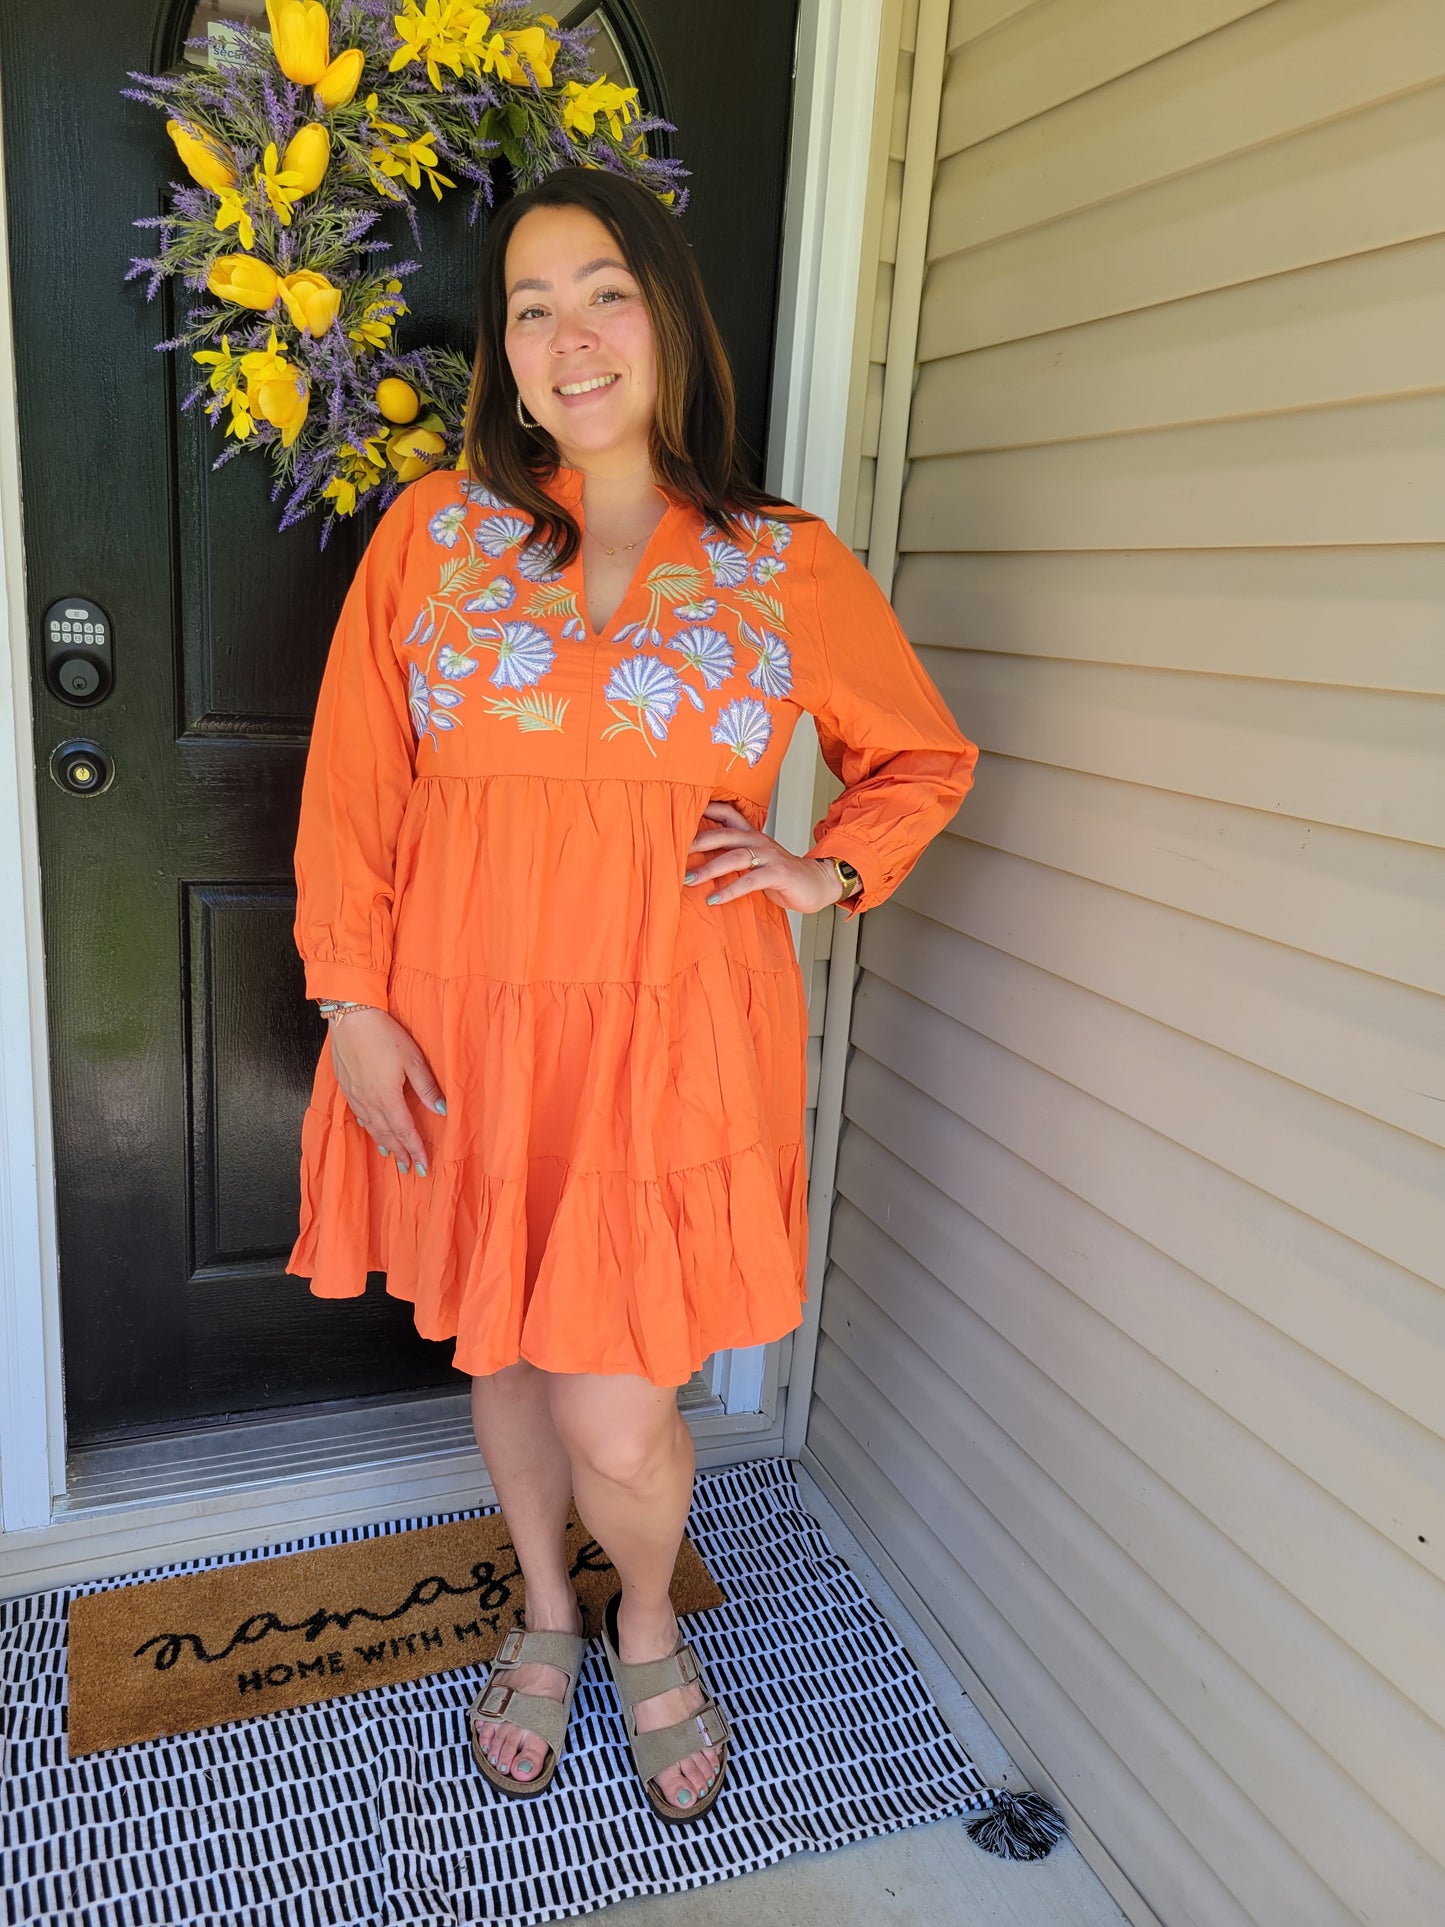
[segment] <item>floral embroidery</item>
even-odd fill
[[[786,565],[778,557],[770,555],[758,558],[752,567],[752,580],[761,587],[765,587],[777,576],[785,571]]]
[[[482,484],[466,476],[460,479],[461,492],[465,500],[489,510],[509,510],[514,506],[503,500]]]
[[[640,623],[634,623],[625,626],[617,631],[614,640],[619,643],[629,640],[634,648],[650,646],[659,648],[663,646],[663,636],[660,628]]]
[[[604,689],[604,695],[618,721],[602,731],[603,740],[628,729],[637,729],[655,756],[647,731],[660,740],[666,740],[667,729],[684,689],[678,673],[668,665],[654,658],[634,656],[626,659],[615,667]],[[621,702],[636,711],[634,716],[622,715],[615,706]]]
[[[450,504],[431,518],[428,527],[433,541],[449,550],[456,546],[466,521],[467,511],[465,504]]]
[[[730,543],[720,539],[712,542],[705,542],[703,546],[710,559],[714,583],[718,587],[733,588],[746,581],[749,573],[749,564],[742,551]]]
[[[441,748],[435,731],[459,728],[463,719],[454,713],[466,693],[456,686],[473,676],[480,664],[478,650],[491,650],[497,658],[489,679],[495,689],[524,691],[521,696],[478,696],[488,713],[513,720],[521,730],[561,729],[568,703],[534,688],[554,665],[556,653],[551,636],[534,622],[520,620],[477,622],[476,617],[497,617],[516,603],[519,588],[511,575],[491,573],[495,561],[522,547],[534,525],[480,484],[459,477],[463,501],[446,505],[427,524],[433,540],[443,548],[459,551],[442,565],[437,590],[415,617],[403,647],[427,653],[425,664],[408,665],[408,702],[417,737],[431,736],[435,747]],[[556,579],[550,549],[520,555],[515,565],[519,574],[535,582]],[[474,530],[468,525],[468,503],[504,512],[483,515]]]
[[[472,674],[478,666],[475,659],[460,654],[449,645],[443,644],[438,654],[438,667],[442,676],[451,680],[461,680]]]
[[[711,597],[703,597],[675,606],[673,613],[678,620],[686,622],[707,622],[716,614],[718,606],[717,598]]]
[[[421,670],[414,663],[408,666],[408,704],[414,728],[419,740],[430,734],[436,744],[435,731],[454,729],[457,720],[449,712],[464,699],[462,691],[446,686],[429,686]]]
[[[510,607],[514,601],[517,593],[515,585],[508,576],[497,576],[479,594],[461,603],[461,610],[466,613],[481,613],[492,614]]]
[[[556,650],[548,633],[537,625],[522,620],[492,624],[490,630],[478,630],[471,632],[478,643],[488,647],[493,636],[497,639],[498,662],[490,677],[494,685],[520,688],[536,684],[553,665]]]
[[[520,546],[530,532],[531,523],[518,515],[498,515],[487,518],[479,525],[475,539],[477,548],[489,556],[500,558],[511,548]],[[526,573],[520,558],[518,564],[519,571]]]
[[[740,698],[725,704],[720,711],[711,736],[712,741],[728,747],[734,755],[743,757],[751,767],[755,765],[765,749],[772,733],[772,721],[764,704],[754,698]]]
[[[541,584],[553,583],[560,579],[561,571],[555,567],[556,552],[546,544],[524,549],[518,558],[517,567],[520,574],[529,581]]]
[[[787,643],[769,629],[757,629],[743,620],[739,625],[740,634],[745,643],[758,653],[758,663],[749,673],[749,680],[765,695],[777,697],[787,696],[792,688],[791,654]]]
[[[681,653],[687,666],[698,671],[708,689],[718,688],[732,673],[735,665],[735,653],[725,634],[718,630],[699,626],[686,629],[674,636],[669,646]]]

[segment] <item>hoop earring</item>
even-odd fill
[[[523,408],[522,400],[519,389],[516,394],[516,412],[519,423],[527,430],[536,430],[540,428],[540,424],[527,418]]]

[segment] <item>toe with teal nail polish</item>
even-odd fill
[[[675,1804],[686,1807],[693,1803],[694,1795],[689,1788],[684,1787],[677,1794]]]

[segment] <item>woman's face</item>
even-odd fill
[[[620,247],[605,224],[576,206],[534,209],[520,220],[508,243],[505,264],[507,300],[506,353],[527,415],[551,432],[567,465],[637,467],[646,463],[657,387],[654,333],[639,285],[624,263]]]

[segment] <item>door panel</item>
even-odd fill
[[[363,1300],[321,1302],[281,1270],[296,1229],[300,1122],[323,1036],[292,943],[292,854],[309,722],[335,617],[370,525],[361,517],[320,552],[314,523],[278,534],[265,460],[245,454],[215,471],[220,441],[199,410],[179,407],[193,371],[154,349],[176,327],[168,292],[151,304],[122,275],[146,240],[131,219],[160,209],[177,164],[159,114],[120,97],[128,70],[155,70],[179,60],[194,0],[105,0],[104,6],[9,0],[0,9],[0,52],[15,312],[69,1439],[75,1444],[312,1402],[456,1388],[449,1345],[427,1345],[377,1275]],[[618,47],[679,127],[694,203],[685,221],[738,373],[740,410],[753,449],[761,450],[772,342],[795,16],[793,0],[643,0],[609,7]],[[471,342],[478,239],[458,193],[425,215],[425,266],[409,280],[405,340]],[[90,708],[67,704],[44,681],[39,619],[52,601],[80,593],[100,603],[113,626],[116,678],[111,694]],[[96,742],[114,767],[104,790],[71,795],[48,772],[55,748],[74,738]],[[262,10],[250,0],[207,0],[210,14]]]

